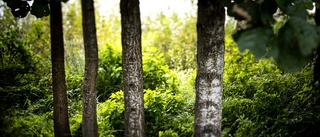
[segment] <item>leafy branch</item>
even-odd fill
[[[277,64],[285,71],[295,71],[305,66],[310,61],[314,51],[317,48],[320,41],[320,28],[311,23],[310,22],[309,14],[307,10],[313,10],[313,0],[236,0],[232,1],[228,0],[224,0],[224,3],[227,8],[228,15],[235,18],[238,21],[237,28],[232,36],[238,45],[240,51],[249,50],[253,53],[257,59],[265,57],[270,57],[276,60]],[[279,29],[277,24],[279,21],[283,21],[282,16],[286,17],[285,23]]]

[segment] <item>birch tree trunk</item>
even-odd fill
[[[139,0],[121,0],[120,3],[121,20],[122,30],[122,54],[123,74],[123,78],[125,103],[125,137],[144,137],[145,135],[144,109],[143,92],[143,85],[142,62],[141,39],[141,24],[139,4]]]
[[[50,13],[51,11],[50,19],[51,47],[52,69],[52,80],[53,90],[54,110],[53,114],[54,116],[54,133],[56,137],[58,137],[71,136],[70,127],[69,129],[68,110],[68,106],[66,89],[65,80],[65,76],[64,53],[63,31],[62,24],[62,18],[61,1],[57,2],[56,0],[51,0],[50,3]]]
[[[83,88],[83,95],[82,118],[82,133],[84,137],[98,137],[98,127],[97,122],[96,105],[96,84],[98,68],[98,51],[96,33],[95,19],[94,8],[94,4],[93,0],[81,0],[82,10],[82,16],[83,34],[85,53],[85,72]]]
[[[225,11],[223,6],[221,0],[199,0],[198,2],[197,37],[198,37],[197,50],[197,65],[196,88],[196,99],[195,110],[194,133],[194,137],[221,137],[222,102],[222,93],[223,89],[222,84],[224,68],[224,33]]]

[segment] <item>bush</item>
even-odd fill
[[[312,70],[310,65],[298,72],[294,73],[285,73],[279,69],[277,67],[273,60],[255,60],[252,54],[247,52],[243,53],[238,52],[233,42],[227,39],[226,49],[227,53],[225,70],[224,85],[223,116],[223,125],[222,127],[224,136],[246,136],[250,137],[279,136],[314,136],[319,134],[320,125],[320,117],[314,114],[319,114],[319,94],[312,83]]]
[[[107,100],[111,93],[121,90],[122,90],[122,58],[121,51],[113,48],[111,46],[107,45],[105,50],[99,52],[99,67],[98,72],[97,89],[97,93],[99,101],[103,102],[103,101]]]
[[[163,136],[169,133],[174,136],[177,134],[180,136],[192,136],[193,112],[193,104],[188,104],[186,103],[188,99],[182,97],[169,91],[165,92],[154,90],[145,90],[144,96],[145,104],[145,110],[146,132],[147,136],[159,136],[160,132]],[[104,132],[99,134],[102,136],[112,135],[119,136],[124,136],[124,101],[123,92],[121,91],[112,94],[109,100],[100,104],[98,108],[99,130]]]
[[[13,28],[5,32],[0,33],[0,64],[0,92],[1,98],[0,102],[2,106],[0,107],[5,108],[16,107],[23,107],[26,101],[30,100],[34,101],[44,96],[35,86],[36,82],[35,81],[35,75],[36,67],[35,62],[32,58],[32,52],[26,48],[27,43],[22,37],[18,36],[20,32],[18,29]]]
[[[123,89],[122,72],[122,58],[121,49],[113,48],[107,44],[107,48],[101,52],[99,59],[99,67],[97,87],[97,91],[98,97],[101,102],[107,100],[110,95],[115,92]],[[149,89],[153,90],[158,89],[165,91],[166,90],[178,91],[179,82],[176,75],[170,71],[168,66],[163,59],[161,54],[151,53],[143,53],[143,69],[144,89]]]
[[[162,13],[157,14],[154,19],[152,18],[146,18],[146,22],[143,22],[142,31],[143,31],[142,40],[143,50],[148,53],[153,52],[157,54],[162,54],[165,62],[169,67],[171,69],[178,70],[195,69],[196,65],[196,44],[197,40],[196,25],[196,14],[190,12],[184,15],[187,15],[183,18],[179,17],[178,13],[174,13],[171,15],[166,15]]]
[[[50,112],[42,114],[34,114],[30,113],[27,111],[19,111],[11,110],[12,114],[4,117],[3,122],[4,123],[3,128],[0,128],[0,135],[3,136],[45,136],[52,137],[53,135],[53,117],[52,112]]]

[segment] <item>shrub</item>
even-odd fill
[[[97,88],[97,93],[99,101],[103,101],[107,100],[111,93],[118,91],[122,89],[122,61],[121,51],[118,50],[111,47],[112,46],[107,45],[105,50],[99,52],[99,67],[98,71]]]
[[[121,49],[113,48],[107,44],[107,48],[101,52],[99,59],[99,68],[98,77],[97,90],[99,101],[103,102],[103,101],[107,100],[111,93],[118,91],[123,89],[122,72],[122,60]],[[179,82],[176,75],[170,71],[168,66],[163,59],[161,54],[151,53],[143,53],[143,69],[144,89],[152,89],[150,90],[161,89],[162,91],[169,90],[176,91],[178,90]]]
[[[188,99],[182,97],[169,91],[165,92],[154,90],[145,90],[144,96],[145,104],[145,110],[146,132],[147,136],[159,136],[160,132],[163,136],[167,134],[183,136],[192,136],[193,110],[193,104],[188,104],[186,103]],[[123,136],[124,132],[124,101],[123,92],[122,91],[113,93],[107,101],[99,104],[98,111],[99,126],[100,130],[104,132],[99,134],[102,136],[111,135],[119,136]]]
[[[45,136],[52,137],[53,135],[53,117],[52,112],[41,114],[36,115],[28,112],[29,111],[18,111],[12,110],[12,111],[10,116],[8,115],[4,117],[3,122],[4,123],[3,128],[0,129],[0,135],[3,136]]]
[[[224,136],[246,136],[250,137],[279,136],[314,136],[319,134],[319,128],[320,118],[317,114],[319,113],[319,94],[312,83],[312,70],[310,65],[298,72],[294,73],[286,73],[280,70],[276,65],[273,60],[255,60],[252,54],[247,52],[243,53],[239,53],[235,47],[234,43],[227,39],[226,51],[226,61],[224,83],[223,117],[223,125],[222,127]]]

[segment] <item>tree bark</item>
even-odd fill
[[[221,0],[199,0],[198,2],[197,37],[198,37],[197,50],[197,65],[196,88],[196,99],[195,110],[194,133],[194,137],[221,137],[222,100],[222,93],[223,89],[222,84],[224,68],[224,33],[225,11],[223,6]]]
[[[315,62],[314,67],[313,82],[315,85],[318,82],[320,82],[320,48],[319,44],[317,50],[316,48]],[[320,26],[320,3],[317,2],[316,5],[315,17],[315,21],[317,26]]]
[[[98,68],[98,50],[96,34],[94,7],[93,0],[81,0],[82,10],[82,16],[83,34],[85,53],[85,73],[83,87],[83,96],[82,119],[82,133],[84,137],[98,137],[98,127],[97,123],[96,104],[96,84]]]
[[[64,53],[63,31],[62,24],[62,19],[61,2],[57,2],[56,0],[51,0],[50,3],[51,14],[50,17],[51,41],[51,47],[52,69],[52,81],[53,89],[54,111],[53,113],[54,117],[54,133],[56,137],[71,136],[69,125],[68,114],[68,106],[65,79]]]
[[[142,62],[141,39],[141,24],[139,4],[139,0],[121,0],[120,3],[121,20],[122,30],[122,54],[123,74],[125,105],[125,137],[145,137],[144,107],[143,94],[143,85]]]

